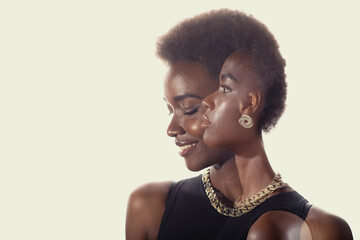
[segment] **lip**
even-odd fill
[[[208,118],[204,113],[202,116],[201,128],[205,128],[211,125],[211,123]]]
[[[179,154],[180,156],[185,157],[189,156],[192,152],[194,152],[198,144],[198,141],[192,142],[188,142],[176,141],[176,145],[180,147]]]

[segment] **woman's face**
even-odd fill
[[[241,126],[238,121],[242,114],[248,114],[255,120],[251,110],[252,100],[250,92],[254,89],[256,78],[251,69],[251,57],[243,52],[235,52],[227,58],[222,68],[220,75],[220,87],[214,92],[203,100],[204,107],[207,108],[202,124],[202,128],[205,130],[203,138],[205,143],[210,146],[227,149],[237,152],[239,144],[245,147],[251,138],[255,137],[256,125],[249,129],[246,129]]]
[[[180,147],[179,154],[184,157],[188,168],[193,171],[197,171],[217,163],[221,163],[233,156],[230,152],[223,150],[211,148],[205,145],[202,138],[204,132],[201,127],[202,115],[205,109],[202,105],[202,100],[219,87],[217,81],[212,80],[204,64],[194,62],[190,63],[186,62],[176,62],[171,66],[165,81],[165,100],[169,109],[172,119],[167,130],[168,135],[175,138],[175,143]]]

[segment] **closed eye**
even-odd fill
[[[169,115],[173,114],[173,110],[171,106],[169,105],[167,105],[167,107],[169,111]]]
[[[193,110],[186,112],[184,112],[184,115],[192,115],[196,113],[197,112],[198,112],[199,107],[194,108]]]

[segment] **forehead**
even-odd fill
[[[218,81],[211,78],[211,77],[205,65],[205,64],[197,62],[177,62],[172,64],[165,79],[165,91],[166,95],[171,95],[175,96],[185,94],[195,94],[200,96],[205,97],[215,90],[218,86]]]
[[[244,75],[253,75],[253,68],[252,59],[251,55],[243,51],[237,51],[229,56],[225,61],[221,70],[221,74],[228,73],[226,74],[231,74],[235,77],[244,77]]]

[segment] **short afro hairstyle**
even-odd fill
[[[221,9],[204,13],[184,20],[174,27],[166,34],[160,37],[157,43],[157,55],[163,60],[170,65],[178,61],[193,62],[201,62],[205,64],[211,76],[217,80],[219,76],[222,66],[228,56],[238,50],[242,50],[251,55],[254,71],[258,76],[263,93],[265,97],[265,104],[259,120],[259,130],[267,132],[276,125],[285,108],[285,103],[287,90],[287,85],[285,81],[285,61],[282,57],[280,52],[278,43],[266,26],[253,17],[242,12],[234,10],[225,9]]]

